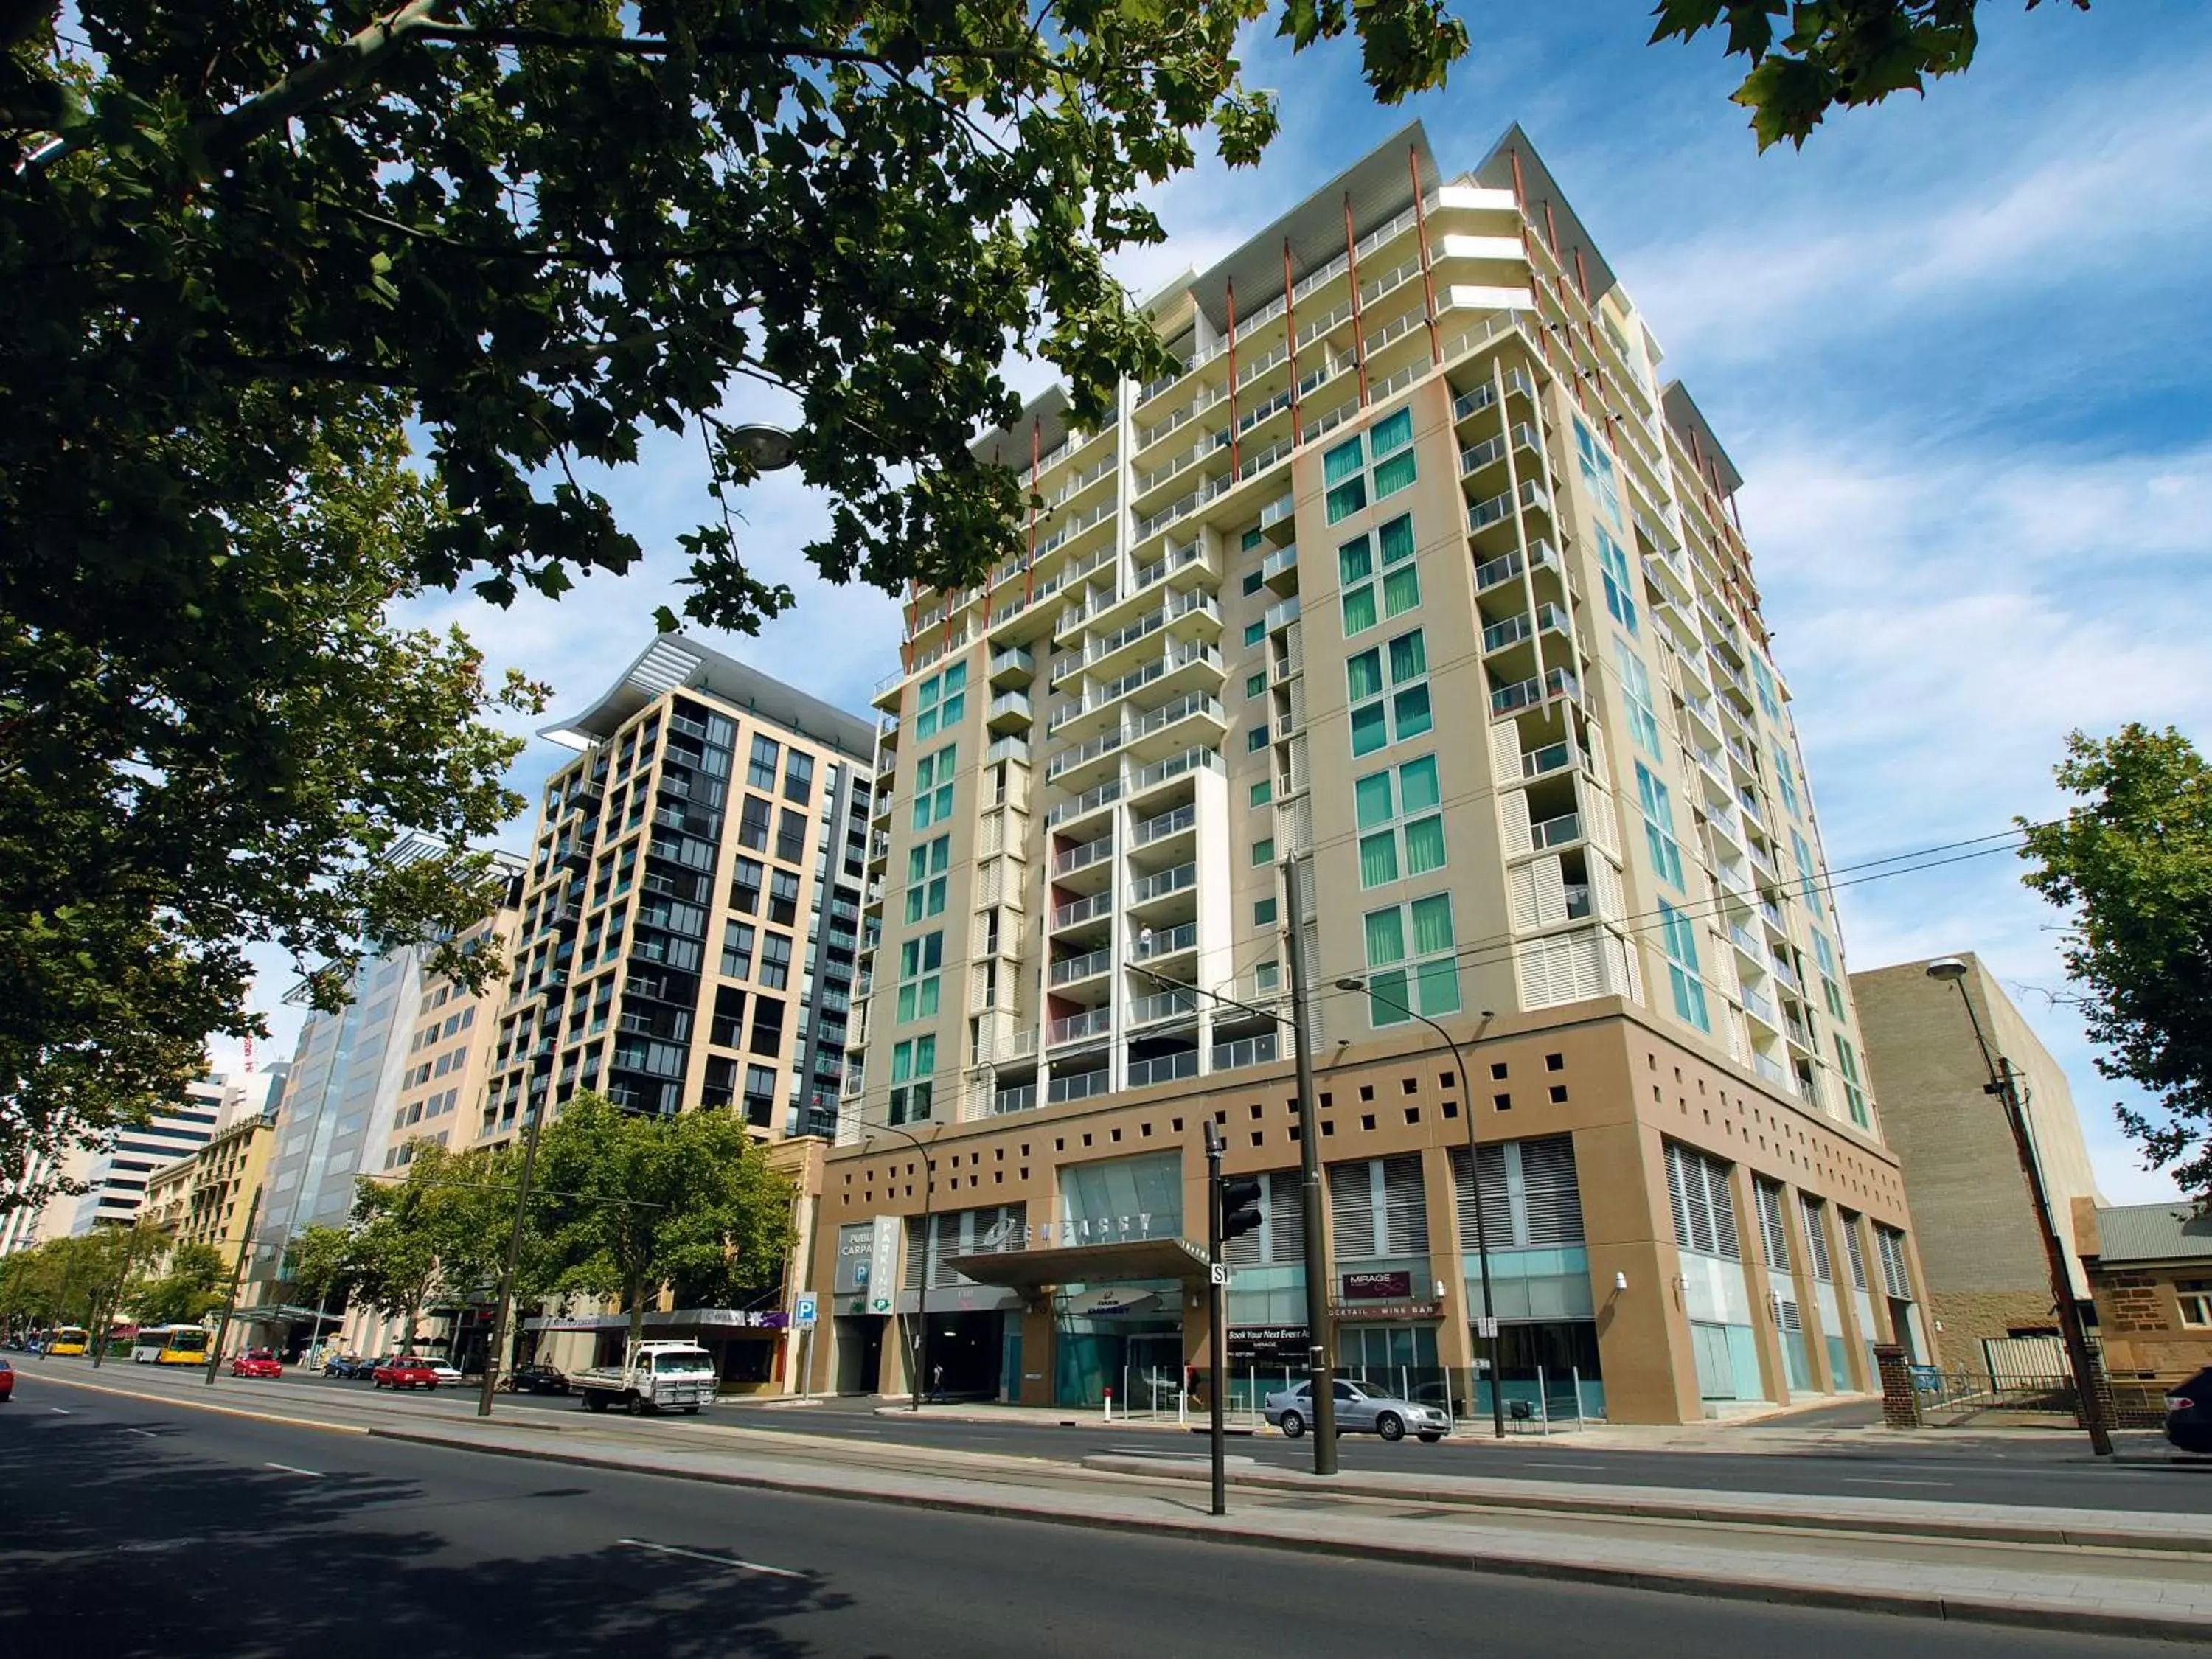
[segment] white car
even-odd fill
[[[426,1363],[441,1383],[458,1383],[463,1380],[463,1374],[446,1361],[440,1359],[431,1359]]]

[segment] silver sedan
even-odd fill
[[[1451,1419],[1443,1408],[1407,1401],[1370,1390],[1358,1383],[1339,1378],[1334,1384],[1334,1416],[1338,1432],[1373,1432],[1387,1441],[1397,1441],[1411,1431],[1424,1443],[1435,1443],[1451,1430]],[[1267,1395],[1265,1402],[1266,1419],[1291,1439],[1303,1436],[1313,1419],[1310,1383],[1301,1383],[1291,1389]]]

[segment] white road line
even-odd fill
[[[126,1426],[127,1431],[143,1437],[158,1437],[153,1431],[134,1427]]]
[[[321,1473],[275,1462],[264,1462],[265,1468],[307,1478],[324,1478]]]
[[[1951,1481],[1843,1477],[1845,1484],[1868,1484],[1905,1486],[1949,1487],[1958,1484]]]
[[[53,1414],[69,1415],[72,1413],[66,1409],[56,1407],[51,1407],[47,1409]]]
[[[1609,1466],[1600,1462],[1526,1460],[1526,1467],[1534,1467],[1583,1469],[1607,1469]]]
[[[701,1561],[720,1566],[777,1577],[797,1580],[806,1578],[805,1573],[734,1558],[729,1558],[635,1538],[623,1538],[617,1540],[620,1544],[646,1549],[651,1552]]]

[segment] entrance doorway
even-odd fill
[[[842,1395],[877,1393],[880,1386],[884,1333],[889,1320],[879,1316],[839,1316],[834,1321],[837,1357],[835,1390]]]
[[[997,1311],[946,1314],[929,1314],[928,1363],[932,1376],[926,1380],[931,1399],[990,1400],[998,1396],[1004,1359],[1001,1331],[1003,1315]]]

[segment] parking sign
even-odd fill
[[[817,1296],[810,1292],[799,1294],[795,1299],[793,1322],[795,1328],[804,1330],[814,1328],[817,1322],[818,1304]]]

